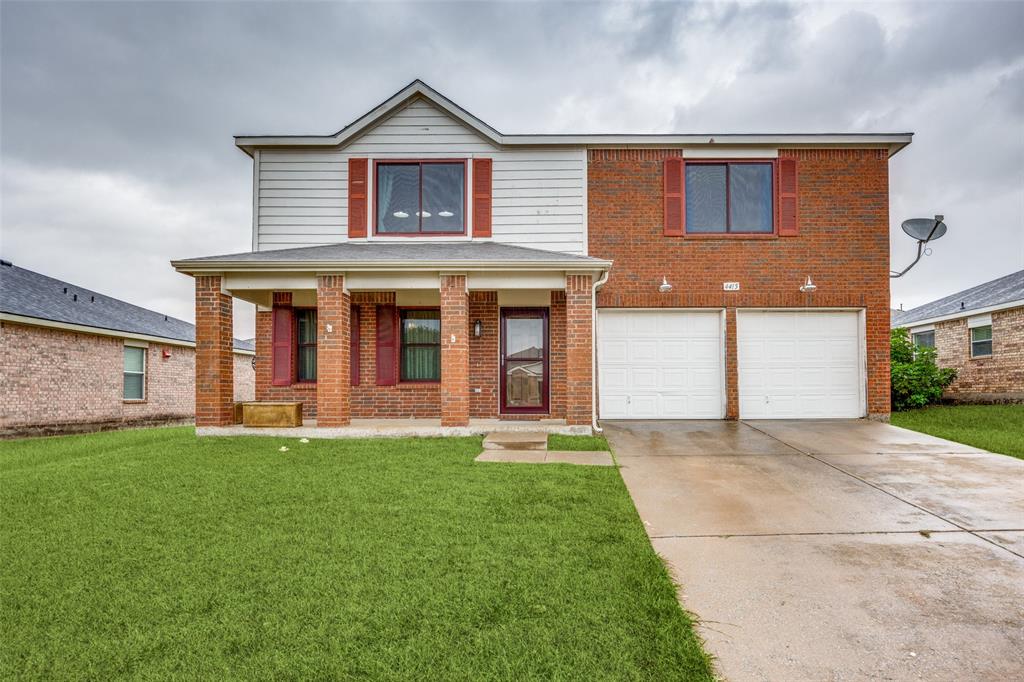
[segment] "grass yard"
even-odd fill
[[[190,428],[140,430],[1,443],[0,461],[0,678],[107,679],[118,677],[158,679],[556,679],[711,680],[710,666],[665,570],[649,544],[616,468],[473,463],[482,446],[479,438],[331,441],[261,438],[196,438]]]
[[[935,406],[904,412],[894,412],[891,416],[891,422],[895,425],[995,452],[1024,459],[1024,405],[958,405],[954,406]]]
[[[548,435],[548,449],[554,451],[609,451],[610,448],[604,436],[597,435],[589,436],[570,436],[555,434]]]

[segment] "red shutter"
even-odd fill
[[[473,206],[473,237],[492,237],[492,158],[478,158],[472,160]]]
[[[398,333],[396,308],[392,305],[378,305],[377,312],[376,339],[377,343],[376,354],[377,385],[395,385],[397,381],[397,339]]]
[[[793,159],[781,159],[778,164],[779,169],[778,219],[780,236],[797,236],[799,231],[798,204],[797,160]]]
[[[293,369],[293,322],[292,309],[288,307],[274,307],[272,314],[272,385],[279,386],[291,385],[294,374]]]
[[[351,385],[356,386],[360,385],[360,307],[356,305],[351,306],[350,323],[350,355]]]
[[[669,158],[664,161],[664,234],[668,236],[683,236],[685,219],[684,182],[684,164],[682,158]]]
[[[368,160],[364,158],[350,158],[348,170],[348,237],[353,238],[363,238],[367,236],[367,172]]]

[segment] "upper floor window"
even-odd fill
[[[762,162],[716,162],[712,163],[687,161],[685,165],[685,228],[687,233],[697,234],[734,233],[761,234],[774,232],[773,207],[773,164]]]
[[[399,162],[377,162],[376,167],[376,233],[388,235],[465,234],[466,164],[461,161],[403,161]]]

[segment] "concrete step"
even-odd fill
[[[547,434],[543,432],[494,432],[487,435],[483,442],[484,450],[538,450],[542,451],[547,449]]]

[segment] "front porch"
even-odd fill
[[[303,419],[303,426],[282,428],[266,427],[248,427],[240,425],[214,426],[197,426],[196,431],[198,436],[263,436],[301,438],[431,437],[460,436],[475,436],[498,432],[538,432],[563,435],[590,435],[592,431],[590,424],[580,425],[570,425],[563,419],[541,419],[537,421],[514,421],[498,419],[469,419],[466,426],[443,426],[440,419],[425,419],[351,419],[349,425],[329,427],[317,425],[317,419]]]
[[[465,435],[506,430],[538,430],[570,434],[589,433],[593,417],[593,287],[610,264],[594,259],[489,243],[450,245],[452,259],[416,258],[423,249],[411,245],[347,244],[251,254],[178,262],[175,267],[196,279],[197,359],[197,430],[200,435],[251,433],[282,435],[278,429],[248,429],[235,425],[231,400],[231,366],[222,357],[230,340],[232,297],[256,303],[256,401],[301,401],[305,425],[286,429],[286,434],[316,437],[360,437],[370,435]]]

